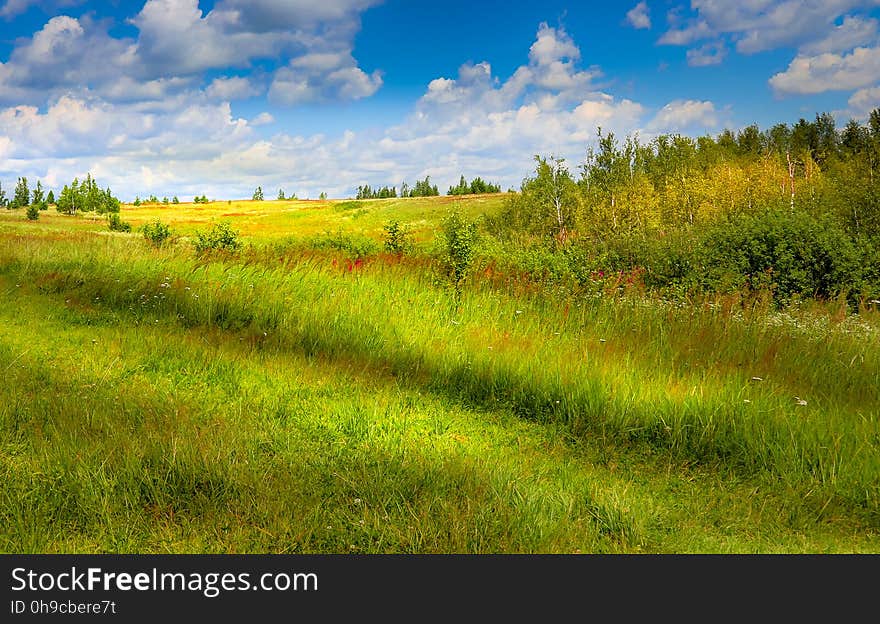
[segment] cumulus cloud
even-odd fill
[[[640,29],[651,29],[650,11],[646,1],[644,0],[640,2],[626,13],[626,20],[633,28]]]
[[[700,40],[726,35],[731,38],[738,53],[751,54],[784,46],[811,46],[826,38],[829,32],[835,30],[837,20],[853,11],[878,5],[876,0],[752,0],[748,2],[731,2],[727,0],[692,0],[691,6],[695,14],[684,27],[673,26],[660,38],[660,43],[679,45],[688,45]],[[864,30],[865,24],[849,23],[838,36],[853,38],[852,31]],[[677,21],[678,13],[674,13],[671,22]]]
[[[634,100],[607,93],[596,82],[602,71],[584,65],[580,48],[564,29],[541,24],[522,64],[505,77],[496,76],[489,61],[464,63],[455,74],[430,81],[408,116],[393,126],[356,133],[347,131],[337,136],[294,136],[277,130],[269,112],[246,119],[235,115],[228,101],[250,94],[260,86],[229,71],[200,90],[196,77],[161,77],[120,82],[120,90],[143,95],[142,99],[109,92],[109,86],[52,97],[46,107],[18,104],[0,109],[0,177],[5,181],[19,175],[42,179],[50,187],[91,172],[126,198],[148,194],[231,198],[249,196],[255,186],[282,188],[301,197],[316,197],[322,190],[333,196],[347,196],[360,184],[399,184],[429,175],[440,186],[457,181],[461,174],[478,175],[514,187],[531,171],[533,154],[565,156],[573,170],[582,161],[598,127],[622,135],[638,131],[656,133],[692,128],[699,133],[717,124],[719,115],[712,101],[675,101],[656,112]],[[359,69],[347,45],[317,46],[294,56],[271,78],[270,95],[276,102],[299,102],[330,97],[357,98],[376,90],[382,78]],[[66,30],[79,37],[75,23],[62,23]],[[348,4],[330,1],[326,11]],[[326,17],[317,9],[312,20]]]
[[[658,111],[646,128],[651,132],[692,132],[697,134],[718,130],[720,123],[719,115],[711,101],[684,100],[677,100],[669,103]]]
[[[383,84],[382,74],[378,70],[369,75],[359,68],[354,58],[347,52],[324,52],[309,54],[293,59],[288,66],[277,70],[269,90],[269,99],[275,103],[291,105],[337,99],[356,100],[373,95]]]
[[[803,54],[816,54],[840,52],[863,46],[877,41],[878,27],[878,19],[867,19],[850,16],[846,16],[840,25],[834,27],[825,37],[802,46],[799,51]]]
[[[880,73],[880,47],[860,47],[847,54],[826,53],[814,56],[797,56],[785,71],[777,74],[770,78],[769,83],[778,94],[814,94],[834,90],[849,90],[861,88],[875,83]]]
[[[698,48],[688,50],[686,56],[688,65],[694,67],[700,67],[720,64],[724,59],[726,55],[726,48],[722,42],[714,42],[702,46]]]
[[[848,100],[849,110],[850,115],[858,119],[864,119],[868,117],[869,113],[880,106],[880,85],[856,91]]]
[[[176,93],[183,85],[198,86],[208,70],[252,69],[255,62],[266,59],[281,61],[276,92],[282,94],[277,100],[292,103],[320,98],[356,99],[372,95],[382,84],[380,71],[364,72],[352,55],[354,38],[360,27],[360,12],[377,2],[373,0],[328,0],[318,3],[301,0],[261,0],[257,2],[219,0],[208,13],[202,11],[197,0],[147,0],[139,12],[127,21],[137,29],[137,37],[116,37],[109,34],[109,23],[88,17],[54,16],[30,38],[17,41],[7,61],[0,65],[0,103],[42,103],[46,97],[56,98],[73,90],[99,93],[110,99],[118,97],[130,98],[135,93],[158,98]],[[232,78],[225,82],[221,77],[206,87],[207,97],[240,99],[258,94],[258,86]],[[323,56],[337,61],[323,68],[312,61]],[[307,97],[295,97],[297,89],[307,92]]]
[[[243,77],[234,76],[230,77],[220,77],[213,80],[205,90],[206,97],[213,99],[229,101],[245,99],[259,95],[261,91],[250,79]]]

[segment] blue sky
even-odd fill
[[[829,111],[842,123],[880,106],[880,0],[727,0],[583,2],[344,0],[137,0],[0,0],[0,182],[8,190],[20,174],[55,188],[89,171],[124,199],[152,194],[225,198],[247,197],[258,184],[271,196],[280,188],[303,197],[348,197],[359,184],[396,185],[429,175],[443,189],[464,173],[516,187],[532,169],[534,154],[565,156],[571,169],[577,169],[599,126],[618,135],[637,134],[645,141],[661,133],[704,134],[757,122],[763,127]]]

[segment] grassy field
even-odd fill
[[[472,217],[500,209],[504,196],[399,200],[227,202],[122,208],[122,217],[136,227],[159,217],[183,237],[176,245],[155,250],[138,234],[109,233],[104,218],[47,213],[28,223],[20,210],[0,212],[0,472],[0,549],[4,552],[438,553],[445,552],[880,552],[880,314],[853,315],[833,303],[780,312],[727,305],[724,300],[683,307],[648,296],[592,297],[499,286],[498,280],[470,280],[457,306],[426,252],[440,219],[453,206]],[[342,231],[380,241],[390,218],[410,224],[420,245],[412,257],[375,253],[354,268],[339,251],[283,243]],[[184,239],[214,222],[229,220],[250,246],[237,255],[197,257]]]

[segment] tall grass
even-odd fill
[[[495,290],[471,289],[456,308],[450,305],[450,292],[429,272],[394,263],[352,269],[320,253],[282,261],[197,260],[173,251],[152,251],[110,238],[83,237],[67,242],[6,235],[0,243],[0,262],[9,280],[35,283],[43,292],[60,294],[90,308],[122,315],[122,321],[142,326],[174,320],[181,325],[236,332],[255,347],[277,349],[324,362],[343,363],[349,368],[473,408],[509,411],[529,421],[561,427],[573,445],[596,440],[611,447],[634,447],[661,452],[679,461],[718,466],[750,478],[761,477],[813,502],[816,513],[846,514],[876,528],[880,523],[880,408],[880,353],[874,328],[847,325],[804,330],[794,318],[789,325],[707,309],[680,308],[648,300],[567,299],[563,297],[512,298]]]

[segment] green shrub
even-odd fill
[[[196,238],[193,242],[196,252],[201,253],[212,251],[223,251],[233,253],[239,250],[242,245],[238,238],[238,232],[232,229],[230,224],[226,222],[222,222],[214,225],[210,231],[197,233]]]
[[[39,206],[35,204],[32,204],[27,207],[26,216],[28,220],[35,221],[39,219]]]
[[[172,234],[170,227],[157,219],[156,221],[147,224],[142,227],[142,232],[146,240],[156,247],[162,247],[170,238]]]
[[[386,234],[385,243],[385,250],[392,254],[401,255],[408,252],[412,249],[412,243],[409,229],[395,220],[388,223],[383,228]]]
[[[379,249],[378,244],[373,240],[362,235],[347,234],[340,230],[335,233],[327,233],[308,242],[312,248],[321,250],[330,249],[344,252],[351,260],[362,259],[369,255],[377,253]]]
[[[454,289],[456,300],[460,298],[463,281],[467,276],[475,256],[479,236],[477,224],[466,220],[455,210],[441,222],[441,260]]]
[[[719,224],[709,229],[700,245],[697,270],[704,285],[711,290],[727,284],[754,289],[770,289],[778,303],[789,301],[793,295],[832,298],[843,292],[857,293],[862,285],[862,275],[860,254],[853,241],[837,223],[828,218],[818,218],[804,213],[785,210],[774,210],[765,213],[740,215],[727,223]]]
[[[118,213],[110,212],[108,218],[108,225],[110,231],[124,232],[131,232],[131,226],[129,223],[122,221]]]

